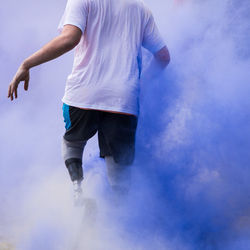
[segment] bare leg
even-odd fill
[[[127,165],[126,166],[122,165],[120,165],[114,161],[113,157],[111,156],[106,156],[105,159],[106,164],[107,168],[107,173],[109,182],[112,188],[117,194],[122,195],[127,194],[129,191],[131,179],[131,166]]]

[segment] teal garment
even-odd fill
[[[69,105],[68,105],[64,103],[63,104],[62,110],[63,108],[63,114],[65,125],[66,130],[69,130],[71,127],[71,122],[69,110]]]

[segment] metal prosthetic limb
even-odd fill
[[[67,160],[66,159],[65,164],[68,170],[70,177],[73,183],[75,181],[81,182],[83,179],[83,173],[82,164],[82,160],[77,158],[71,158]]]
[[[126,195],[129,191],[131,180],[131,166],[127,165],[121,165],[115,162],[112,156],[106,156],[105,159],[106,164],[107,168],[107,173],[109,182],[114,192],[120,195]]]
[[[63,138],[62,145],[62,153],[65,164],[69,172],[70,177],[73,182],[76,181],[81,182],[83,179],[82,158],[83,152],[86,142],[84,141],[68,141]]]
[[[76,206],[81,206],[83,201],[82,198],[82,193],[81,182],[83,179],[82,157],[84,146],[85,148],[86,142],[84,141],[68,141],[63,138],[62,147],[62,154],[71,179],[73,183],[74,189],[74,201]]]

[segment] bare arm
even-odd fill
[[[8,93],[8,98],[14,99],[13,94],[17,99],[17,89],[20,82],[24,80],[24,88],[27,92],[29,83],[29,69],[33,67],[49,61],[54,59],[73,49],[79,42],[82,34],[81,30],[75,26],[71,25],[65,25],[63,29],[61,34],[52,40],[42,48],[26,59],[24,61],[20,66],[17,72],[9,86]]]
[[[170,61],[170,55],[168,50],[166,46],[164,47],[160,50],[154,54],[154,57],[160,68],[164,69],[165,68],[166,68]]]
[[[155,77],[162,73],[163,71],[168,65],[170,61],[170,55],[168,50],[166,46],[164,47],[155,53],[153,58],[149,65],[146,69],[144,73],[144,78],[150,79]]]

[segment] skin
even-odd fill
[[[71,50],[78,44],[80,40],[82,35],[82,31],[77,27],[73,25],[65,25],[60,35],[52,40],[39,50],[23,61],[23,62],[18,69],[14,77],[9,86],[8,91],[8,97],[12,101],[16,98],[18,98],[18,94],[17,90],[20,82],[24,82],[24,90],[28,90],[29,86],[30,74],[30,70],[31,68],[39,65],[54,59],[62,55]],[[154,54],[154,60],[152,60],[151,64],[147,72],[155,72],[162,71],[169,63],[170,59],[169,50],[165,47],[160,50]],[[149,73],[147,77],[153,77],[153,75]]]
[[[73,49],[80,41],[82,35],[82,31],[78,27],[71,25],[65,25],[60,35],[52,40],[39,50],[26,59],[24,61],[20,66],[17,71],[12,81],[9,86],[8,93],[8,98],[12,100],[18,97],[17,89],[20,82],[24,81],[24,88],[27,92],[29,85],[30,75],[29,71],[31,68],[36,66],[54,59]]]
[[[168,50],[166,46],[164,47],[154,54],[154,57],[149,64],[145,69],[143,72],[142,76],[142,80],[145,79],[146,81],[150,81],[150,80],[155,78],[159,76],[168,65],[170,61],[170,55]]]
[[[154,58],[156,62],[156,64],[157,62],[159,66],[162,70],[163,69],[167,67],[170,61],[170,55],[168,50],[166,46],[164,47],[160,50],[154,54]]]

